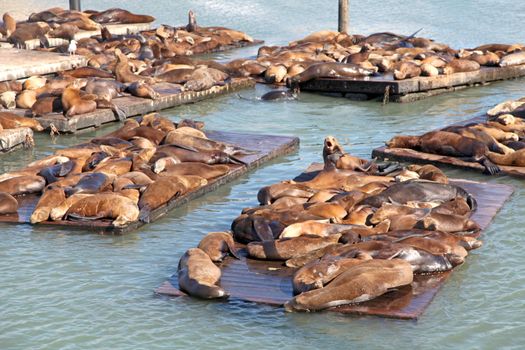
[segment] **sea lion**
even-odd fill
[[[333,257],[329,255],[317,261],[313,261],[302,267],[294,273],[292,281],[293,287],[293,291],[295,295],[315,289],[323,288],[327,284],[339,275],[351,267],[372,259],[372,257],[365,253],[354,251],[349,256],[341,257],[343,256]]]
[[[267,83],[272,84],[281,83],[285,77],[288,72],[288,70],[286,66],[282,64],[277,64],[275,65],[271,65],[265,72],[264,78]]]
[[[10,80],[12,81],[8,81],[0,82],[0,93],[2,93],[8,91],[13,91],[18,92],[22,91],[23,87],[21,82],[14,80]]]
[[[296,91],[292,90],[276,90],[268,92],[261,96],[261,100],[266,101],[271,101],[296,100],[298,97]]]
[[[431,202],[437,201],[442,202],[446,202],[454,199],[460,197],[466,200],[471,210],[475,210],[477,207],[476,199],[469,193],[462,188],[458,186],[450,184],[445,184],[413,180],[400,183],[395,183],[385,190],[378,194],[366,198],[359,203],[379,208],[384,204],[382,203],[393,202],[400,204],[405,204],[410,201]]]
[[[154,100],[159,99],[161,95],[157,92],[148,84],[142,81],[135,81],[127,86],[125,91],[137,97],[153,99]]]
[[[36,91],[32,90],[25,90],[21,92],[16,96],[16,104],[17,108],[26,109],[30,109],[35,102],[36,102],[36,95],[37,97]]]
[[[447,75],[450,74],[461,72],[465,72],[478,71],[480,68],[480,64],[477,62],[472,60],[466,59],[454,59],[446,65],[443,69],[443,73]]]
[[[57,181],[59,177],[64,177],[68,175],[68,174],[72,172],[76,164],[75,160],[70,160],[65,162],[57,164],[42,168],[38,173],[38,174],[46,179],[46,183],[49,184]]]
[[[201,66],[194,70],[188,80],[184,84],[184,89],[187,91],[201,91],[209,89],[216,85],[224,85],[226,80],[229,78],[229,75],[221,71],[211,68],[205,66]]]
[[[109,79],[113,79],[116,77],[112,73],[105,70],[100,69],[92,67],[80,67],[75,69],[67,71],[60,73],[64,76],[68,76],[76,78],[96,78]]]
[[[197,152],[188,149],[184,149],[174,145],[162,145],[157,148],[158,154],[164,156],[174,156],[182,162],[197,162],[204,163],[209,165],[218,164],[244,164],[242,161],[233,156],[221,151],[215,151],[201,150]]]
[[[26,175],[28,176],[23,176],[11,178],[0,182],[0,192],[4,192],[9,194],[13,196],[40,192],[44,189],[45,185],[45,180],[40,176],[30,175]]]
[[[433,165],[429,164],[423,165],[418,165],[414,164],[407,167],[408,170],[416,172],[419,176],[420,179],[422,179],[436,182],[446,184],[448,183],[448,177],[440,169]]]
[[[77,184],[65,190],[68,197],[74,194],[80,193],[85,194],[93,194],[98,193],[111,186],[113,179],[112,177],[102,173],[93,172],[95,173],[90,173],[84,176],[79,180]]]
[[[18,207],[18,201],[11,194],[4,192],[0,192],[0,215],[10,214],[17,213]]]
[[[493,162],[498,165],[511,166],[516,166],[521,167],[525,166],[525,149],[520,149],[508,154],[500,154],[492,152],[488,152],[488,158]]]
[[[11,34],[15,32],[16,28],[16,21],[13,16],[11,16],[8,12],[4,13],[2,18],[3,22],[3,26],[0,29],[0,33],[4,35],[7,39],[8,38],[12,35]]]
[[[190,175],[196,175],[204,178],[208,180],[225,175],[230,171],[230,167],[226,165],[221,164],[211,165],[201,163],[193,162],[187,162],[176,164],[171,165],[164,168],[166,160],[162,158],[155,162],[153,170],[161,176]]]
[[[525,51],[521,51],[519,52],[511,53],[506,55],[502,57],[499,63],[499,67],[503,67],[515,65],[520,65],[525,63]]]
[[[139,215],[139,210],[136,204],[131,199],[115,193],[101,193],[86,197],[73,204],[67,211],[66,216],[83,219],[96,218],[108,218],[115,220],[111,223],[116,227],[122,227],[137,220]]]
[[[189,135],[202,138],[207,138],[206,134],[200,130],[199,130],[195,128],[186,126],[181,126],[181,124],[177,125],[177,129],[169,132],[168,133],[163,141],[164,144],[167,144],[176,143],[178,138],[180,134],[187,135]]]
[[[477,162],[484,166],[487,173],[493,175],[498,173],[501,170],[486,157],[489,151],[485,144],[477,140],[454,133],[443,131],[434,131],[418,136],[396,136],[385,144],[390,148],[406,148],[418,150],[423,152],[458,157],[466,157],[470,161]]]
[[[331,62],[324,63],[317,63],[310,66],[303,72],[288,79],[287,86],[290,87],[295,87],[300,83],[319,78],[351,78],[369,76],[374,74],[375,70],[365,69],[357,65]]]
[[[198,248],[191,248],[180,259],[178,267],[178,280],[180,289],[192,296],[205,299],[220,298],[225,298],[229,296],[222,288],[217,285],[221,276],[221,270],[212,262],[210,258],[205,252]]]
[[[39,76],[31,76],[24,81],[23,86],[24,90],[35,90],[44,87],[47,81],[47,78]]]
[[[394,288],[400,287],[412,283],[413,279],[413,274],[411,266],[407,262],[396,259],[391,260],[371,260],[365,261],[355,266],[351,267],[337,277],[330,283],[326,287],[302,293],[284,304],[285,311],[317,311],[331,307],[370,300],[384,294]]]
[[[51,213],[51,210],[64,202],[66,198],[66,196],[63,188],[53,188],[45,191],[40,198],[30,218],[30,222],[33,224],[48,220]]]
[[[214,262],[219,262],[223,260],[229,253],[236,258],[240,259],[236,248],[235,243],[231,234],[227,232],[210,232],[199,242],[198,248],[204,251],[210,258]]]
[[[271,204],[276,200],[282,197],[296,197],[309,198],[313,196],[317,191],[307,186],[300,183],[294,183],[283,182],[263,187],[258,191],[257,198],[261,205],[267,205]]]
[[[34,104],[32,105],[31,110],[33,116],[38,117],[51,113],[63,113],[62,101],[60,96],[49,96],[47,97],[38,98]]]
[[[409,79],[412,78],[417,77],[421,75],[421,69],[418,65],[413,62],[408,61],[406,62],[401,62],[397,68],[394,72],[394,78],[397,80]]]
[[[8,109],[12,109],[16,108],[16,97],[17,93],[14,91],[7,91],[0,93],[0,106],[5,108]]]
[[[69,87],[64,90],[61,99],[63,109],[67,118],[70,118],[76,115],[88,113],[95,111],[97,107],[97,104],[95,100],[96,96],[92,95],[87,96],[81,96],[79,89],[74,87]]]
[[[307,253],[337,242],[341,235],[339,234],[333,234],[326,237],[310,236],[305,235],[292,238],[279,239],[274,241],[252,242],[248,243],[247,248],[249,256],[254,258],[268,260],[280,260],[284,261]]]
[[[145,23],[151,23],[156,19],[153,17],[148,15],[144,15],[134,14],[126,10],[118,8],[112,8],[107,10],[99,12],[93,11],[90,17],[92,21],[102,24],[115,23],[122,24]]]

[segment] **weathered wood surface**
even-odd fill
[[[14,80],[36,75],[41,75],[53,73],[60,71],[73,69],[87,65],[87,59],[83,56],[76,55],[70,56],[66,54],[9,48],[0,48],[0,81]]]
[[[246,88],[254,87],[255,83],[251,78],[232,78],[231,81],[223,86],[215,86],[207,90],[201,91],[187,91],[181,92],[177,85],[166,83],[160,83],[153,86],[154,90],[159,93],[161,97],[156,100],[131,96],[120,97],[112,100],[114,103],[123,110],[128,118],[134,116],[157,111],[185,104],[192,103],[222,95],[235,91]],[[74,133],[82,129],[97,127],[103,124],[118,121],[118,120],[111,109],[98,109],[93,112],[75,116],[69,119],[58,113],[49,114],[42,117],[37,118],[41,124],[45,129],[49,129],[52,123],[61,133]],[[25,111],[21,113],[27,115],[30,111]]]
[[[445,165],[468,170],[475,170],[481,172],[483,172],[485,168],[479,163],[465,161],[459,158],[427,153],[410,149],[402,148],[390,148],[383,146],[372,150],[372,157],[388,160],[394,160],[406,162],[431,164],[438,165]],[[508,175],[523,178],[525,177],[525,167],[511,166],[506,166],[498,165],[501,170],[500,175]],[[486,121],[486,116],[479,116],[453,124],[455,126],[459,126],[474,123],[481,123]]]
[[[26,141],[27,137],[33,138],[33,132],[30,128],[24,127],[20,128],[10,129],[5,129],[0,131],[0,153],[6,153],[11,151],[22,146]]]
[[[250,134],[229,132],[207,131],[207,136],[211,139],[235,145],[248,150],[256,151],[258,153],[236,157],[247,163],[247,165],[230,165],[230,172],[224,175],[209,181],[207,185],[172,200],[168,203],[152,211],[148,220],[152,222],[167,214],[171,210],[214,190],[223,185],[239,177],[249,171],[274,158],[288,154],[298,149],[299,139],[295,137]],[[115,227],[111,224],[112,220],[76,221],[48,221],[37,224],[58,227],[62,227],[82,229],[101,234],[122,234],[130,232],[144,225],[141,221],[134,222],[124,227]],[[28,223],[40,196],[36,195],[17,196],[19,207],[17,215],[0,215],[0,222],[17,223]]]
[[[482,67],[479,71],[471,72],[456,73],[448,75],[442,75],[431,77],[419,77],[402,80],[394,80],[392,74],[382,75],[383,76],[351,79],[343,79],[327,78],[312,80],[301,84],[301,90],[306,91],[325,92],[347,94],[366,94],[372,97],[383,96],[388,89],[391,102],[410,102],[442,93],[454,91],[462,87],[472,86],[487,83],[493,81],[510,79],[525,76],[525,65],[516,65],[518,66],[500,67]]]
[[[220,284],[232,297],[247,301],[279,306],[293,297],[291,278],[295,270],[284,266],[281,262],[272,262],[243,258],[238,260],[229,257],[220,265],[222,272]],[[415,275],[413,283],[375,299],[367,302],[333,308],[327,311],[358,315],[371,315],[391,318],[406,319],[416,319],[420,317],[452,272],[435,274]],[[452,182],[463,187],[477,199],[479,207],[472,217],[484,231],[506,201],[510,198],[514,190],[511,186],[506,185],[482,183],[465,180],[453,180]],[[167,281],[154,291],[158,294],[172,296],[182,296],[187,295],[178,289],[178,281],[176,273]],[[320,168],[320,164],[314,164],[295,180],[302,181],[312,177]]]

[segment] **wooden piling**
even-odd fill
[[[338,31],[341,32],[349,33],[349,0],[339,0],[339,6],[338,27]]]

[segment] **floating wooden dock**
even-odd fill
[[[72,56],[56,53],[49,52],[28,50],[9,48],[0,48],[0,81],[14,80],[29,77],[35,75],[41,75],[55,73],[59,71],[75,69],[75,68],[82,67],[87,65],[87,59],[83,56],[76,55]]]
[[[26,144],[27,140],[33,138],[33,132],[30,128],[24,127],[19,128],[11,129],[5,129],[0,131],[0,154],[9,152],[19,148]]]
[[[427,153],[411,149],[401,148],[390,148],[383,146],[372,150],[372,158],[376,157],[382,159],[424,164],[433,164],[439,166],[443,166],[444,165],[469,170],[473,170],[483,172],[485,168],[481,164],[474,162],[468,162],[460,159],[460,158]],[[501,171],[498,175],[507,175],[516,177],[525,178],[525,167],[511,166],[506,166],[498,165]],[[472,123],[481,123],[487,120],[487,116],[479,116],[451,125],[452,126],[460,126]]]
[[[318,79],[305,82],[300,85],[301,90],[333,94],[352,99],[378,99],[383,100],[386,91],[388,91],[388,102],[412,102],[444,93],[456,91],[470,86],[481,85],[494,81],[511,79],[525,76],[525,64],[505,67],[482,67],[479,71],[458,73],[428,77],[419,77],[402,80],[394,80],[392,73],[376,77],[367,77],[363,79]]]
[[[219,265],[222,271],[220,285],[234,298],[252,302],[281,306],[293,297],[292,278],[295,269],[285,267],[282,262],[276,262],[257,260],[246,258],[246,249],[240,249],[244,256],[241,260],[228,257]],[[371,315],[391,318],[406,319],[416,319],[420,317],[452,272],[435,274],[415,275],[413,283],[386,294],[371,301],[329,309],[328,311],[358,315]],[[478,200],[478,210],[471,216],[480,226],[482,230],[486,229],[497,213],[512,194],[514,189],[507,185],[482,183],[464,180],[453,180],[452,183],[459,185],[472,194]],[[155,291],[158,295],[181,296],[187,295],[178,289],[178,282],[177,273]],[[295,180],[304,181],[313,177],[322,166],[315,163]]]
[[[288,154],[298,149],[300,140],[296,137],[250,134],[213,131],[206,131],[207,136],[211,139],[235,145],[245,149],[254,151],[258,153],[236,157],[247,163],[246,165],[230,165],[230,171],[226,174],[211,180],[204,186],[172,200],[166,204],[152,211],[148,220],[152,222],[167,214],[171,210],[216,189],[220,186],[233,180],[253,169],[274,158]],[[139,220],[124,227],[115,227],[111,224],[112,220],[76,221],[47,221],[37,224],[55,227],[66,227],[70,229],[81,229],[102,234],[122,234],[134,231],[145,224]],[[12,215],[0,215],[0,222],[13,223],[28,223],[31,215],[39,199],[40,195],[26,195],[17,197],[19,204],[18,214]]]
[[[155,100],[130,96],[120,97],[112,100],[115,104],[124,111],[126,117],[130,117],[157,111],[185,104],[194,103],[203,100],[208,99],[246,88],[254,87],[255,83],[251,78],[232,78],[231,81],[223,86],[215,86],[207,90],[201,91],[188,91],[180,92],[180,85],[165,83],[160,83],[153,86],[153,89],[160,94],[160,98]],[[75,116],[69,119],[62,114],[56,113],[48,114],[42,117],[36,118],[45,129],[49,129],[52,123],[61,133],[74,133],[80,130],[88,128],[95,128],[107,123],[118,121],[118,119],[110,109],[98,109],[93,112]],[[31,110],[23,111],[18,110],[19,114],[24,115],[30,115]]]

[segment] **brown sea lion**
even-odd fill
[[[19,116],[13,113],[7,112],[0,112],[0,123],[4,129],[11,129],[21,127],[28,127],[35,131],[40,131],[45,130],[38,121],[34,119],[25,117]]]
[[[76,115],[88,113],[95,111],[97,107],[97,104],[95,100],[96,96],[90,95],[86,97],[81,96],[79,89],[74,87],[69,87],[64,90],[61,99],[63,109],[67,118],[70,118]]]
[[[169,144],[178,142],[177,141],[177,140],[181,134],[185,135],[189,135],[202,138],[207,138],[205,133],[200,130],[197,129],[192,127],[182,126],[178,125],[176,130],[171,131],[167,134],[165,139],[163,141],[164,144]]]
[[[247,246],[249,256],[254,258],[268,260],[287,260],[307,253],[337,242],[341,235],[339,234],[333,234],[326,237],[310,236],[305,235],[292,238],[279,239],[274,241],[250,242]]]
[[[465,72],[478,71],[480,68],[480,64],[477,62],[472,60],[466,59],[454,59],[446,65],[443,69],[443,73],[449,75],[447,74],[451,74],[461,72]]]
[[[498,165],[511,166],[516,166],[521,167],[525,166],[525,149],[520,149],[508,154],[504,155],[492,152],[488,152],[488,158],[493,162]]]
[[[309,198],[313,196],[317,191],[301,183],[297,183],[281,182],[270,186],[266,186],[261,188],[258,192],[257,196],[258,200],[261,205],[268,205],[272,203],[279,198],[284,197],[296,197]]]
[[[200,176],[208,180],[225,175],[227,173],[230,171],[230,167],[222,164],[210,165],[202,163],[192,162],[187,162],[176,164],[170,165],[163,169],[162,163],[166,162],[165,157],[156,162],[155,162],[153,170],[161,176],[189,175],[195,175]]]
[[[149,98],[154,100],[160,98],[161,95],[157,92],[148,84],[142,81],[135,81],[127,86],[125,91],[130,93],[134,96],[144,98]]]
[[[51,113],[63,113],[62,101],[60,96],[49,96],[47,97],[38,98],[34,104],[32,105],[31,110],[33,116],[38,117]]]
[[[302,267],[294,273],[292,281],[294,294],[299,294],[310,290],[322,288],[339,275],[351,267],[372,259],[370,255],[356,251],[348,256],[342,257],[340,256],[336,257],[328,256],[317,261],[313,261]]]
[[[407,169],[415,172],[418,174],[420,179],[423,179],[441,183],[446,184],[448,183],[448,178],[440,169],[433,165],[429,164],[423,165],[418,165],[414,164],[408,166]]]
[[[0,29],[0,33],[4,35],[7,39],[8,38],[12,35],[11,34],[15,32],[16,28],[16,21],[13,16],[11,16],[8,12],[4,13],[2,18],[3,22],[3,26]]]
[[[40,198],[30,218],[30,222],[33,224],[48,220],[52,209],[65,202],[66,196],[63,188],[54,188],[52,189],[46,190]]]
[[[520,52],[511,53],[506,55],[502,57],[499,63],[499,66],[502,67],[517,65],[520,65],[525,63],[525,51],[518,51]]]
[[[153,17],[148,15],[144,15],[134,14],[126,10],[118,8],[112,8],[107,10],[99,12],[94,11],[90,16],[90,19],[98,23],[104,24],[113,23],[123,24],[144,23],[151,23],[156,19]]]
[[[18,207],[18,201],[11,194],[4,192],[0,192],[0,215],[10,214],[17,213]]]
[[[223,260],[229,253],[236,258],[239,259],[239,255],[235,246],[235,243],[231,234],[227,232],[210,232],[199,242],[198,248],[204,251],[210,258],[214,262],[219,262]]]
[[[83,219],[96,218],[106,218],[115,219],[112,223],[115,227],[121,227],[137,220],[139,215],[139,210],[136,204],[130,199],[121,195],[113,193],[100,193],[82,199],[72,205],[67,211],[66,216]]]
[[[413,279],[413,274],[411,266],[407,262],[396,259],[391,260],[371,260],[365,261],[355,266],[351,267],[337,277],[324,288],[314,290],[303,293],[286,302],[284,306],[286,311],[317,311],[332,307],[353,303],[361,302],[373,299],[388,292],[389,290],[412,283]]]
[[[8,91],[13,91],[18,92],[22,91],[23,87],[21,82],[13,80],[9,81],[0,82],[0,93],[2,93]]]
[[[394,73],[394,78],[397,80],[409,79],[412,78],[417,77],[421,75],[421,69],[417,64],[413,62],[408,61],[406,62],[401,62],[395,70]]]
[[[228,294],[222,288],[217,285],[221,276],[221,270],[212,262],[210,258],[205,252],[198,248],[191,248],[180,259],[178,267],[178,280],[180,289],[192,296],[207,299],[228,297]]]
[[[36,98],[37,94],[34,90],[24,90],[17,95],[16,100],[16,104],[17,108],[26,109],[30,109],[35,102],[36,102]]]
[[[0,106],[7,109],[12,109],[16,108],[16,97],[17,93],[14,91],[6,91],[1,93],[0,94]]]
[[[477,162],[484,166],[486,172],[492,175],[497,173],[501,170],[486,157],[489,151],[485,144],[477,140],[454,133],[443,131],[434,131],[418,136],[396,136],[385,144],[390,148],[406,148],[418,150],[423,152],[448,156],[461,157],[465,157],[472,161]]]
[[[11,178],[0,182],[0,192],[4,192],[9,194],[13,196],[40,192],[44,189],[45,185],[45,181],[43,177],[39,176],[33,176],[29,175],[27,176],[23,176]]]
[[[82,67],[60,73],[65,76],[69,76],[77,78],[98,78],[113,79],[116,77],[112,73],[104,70],[92,67]]]
[[[158,154],[158,159],[167,156],[174,156],[182,162],[197,162],[204,163],[209,165],[218,164],[245,164],[236,158],[221,151],[211,151],[201,150],[197,152],[186,149],[180,148],[179,146],[169,145],[162,145],[157,148]]]

